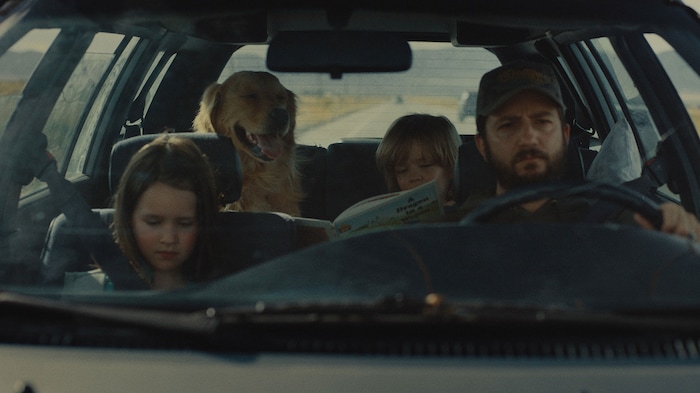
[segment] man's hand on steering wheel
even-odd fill
[[[577,195],[612,201],[634,211],[634,220],[641,227],[647,229],[654,229],[695,240],[700,240],[700,224],[695,215],[686,211],[682,206],[669,202],[659,205],[633,190],[620,186],[591,182],[576,184],[571,184],[557,182],[548,184],[542,184],[522,189],[510,191],[506,194],[488,201],[462,219],[461,223],[466,224],[479,222],[491,215],[508,207],[539,198],[548,197]]]
[[[494,214],[513,206],[544,198],[555,198],[576,196],[613,202],[619,206],[629,209],[641,216],[654,228],[661,228],[663,220],[662,212],[658,204],[632,189],[605,183],[587,182],[552,182],[537,184],[512,190],[504,194],[491,198],[465,216],[460,222],[463,225],[485,221]],[[598,217],[602,219],[606,217]]]
[[[695,240],[700,240],[700,224],[694,214],[686,211],[683,207],[673,203],[667,202],[659,206],[663,217],[661,226],[659,230],[666,233],[673,234]],[[643,228],[650,229],[655,229],[651,222],[637,212],[634,216],[635,221]]]

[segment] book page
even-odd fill
[[[390,193],[382,194],[365,199],[356,203],[343,211],[336,217],[336,221],[341,220],[345,220],[353,216],[361,214],[378,206],[386,204],[392,198],[402,193],[400,192],[394,192]]]
[[[373,228],[393,226],[441,216],[444,212],[439,196],[437,182],[434,180],[414,189],[371,197],[352,206],[339,215],[333,223],[338,236]]]

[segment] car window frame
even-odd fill
[[[688,113],[673,84],[643,34],[650,31],[663,36],[665,29],[659,28],[622,33],[613,33],[603,36],[608,38],[628,73],[634,82],[658,130],[671,129],[675,127],[679,131],[666,136],[668,140],[665,144],[677,151],[678,161],[673,164],[682,167],[683,177],[677,181],[678,187],[673,192],[680,196],[680,201],[686,209],[697,214],[700,195],[700,182],[697,175],[700,161],[693,149],[683,148],[684,143],[698,144],[697,134]],[[601,88],[601,76],[606,73],[595,72],[596,68],[607,69],[606,64],[591,56],[587,56],[581,46],[588,46],[587,42],[592,37],[579,37],[579,41],[571,40],[560,44],[563,61],[570,67],[592,114],[593,125],[603,139],[611,129],[620,114],[625,116],[631,122],[628,108],[616,87],[607,92]],[[646,75],[655,75],[654,82],[649,81]],[[621,113],[615,113],[617,105],[622,109]],[[674,46],[675,50],[684,57],[678,48]],[[635,137],[639,142],[639,135],[635,131]],[[641,157],[648,157],[640,150]]]

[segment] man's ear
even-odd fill
[[[565,141],[565,145],[566,143],[567,147],[570,139],[570,125],[567,123],[563,125],[563,133]]]
[[[479,134],[477,133],[474,138],[476,146],[479,152],[482,156],[484,160],[484,161],[488,162],[486,151],[486,142],[483,137]]]

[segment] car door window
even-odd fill
[[[679,94],[692,120],[696,130],[700,129],[700,93],[700,80],[695,72],[681,56],[662,38],[655,34],[647,34],[646,37],[653,49],[658,54],[658,58]]]
[[[22,92],[29,78],[59,32],[59,29],[32,29],[23,38],[19,40],[6,52],[0,58],[0,136],[3,134],[10,118],[22,96]]]

